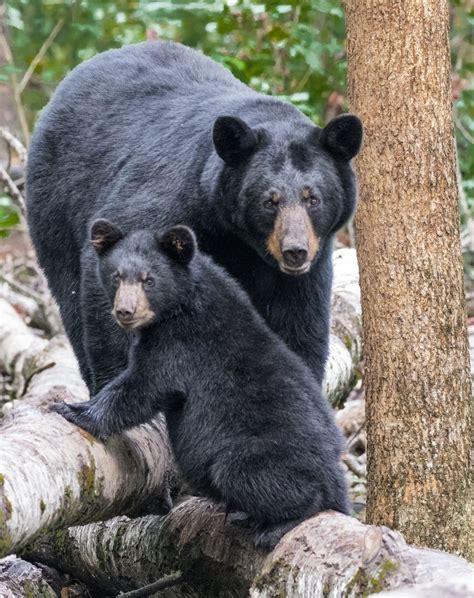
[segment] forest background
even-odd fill
[[[257,90],[291,101],[319,125],[347,109],[344,11],[339,0],[321,0],[252,2],[247,0],[207,1],[85,0],[12,0],[3,5],[4,38],[12,51],[0,68],[0,87],[13,86],[16,91],[16,102],[2,103],[3,122],[16,130],[27,144],[39,112],[43,108],[59,82],[75,66],[99,52],[148,39],[174,40],[199,49],[231,70],[236,77]],[[455,130],[458,152],[463,247],[464,251],[469,315],[474,315],[474,69],[474,0],[452,0],[451,5],[452,84]],[[19,215],[10,198],[0,192],[0,235],[4,236],[19,225]]]

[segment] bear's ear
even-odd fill
[[[361,121],[357,116],[350,114],[346,114],[337,117],[331,120],[322,130],[319,137],[319,142],[332,154],[337,158],[348,161],[352,159],[359,151],[362,143],[363,133],[363,127]]]
[[[92,224],[90,236],[92,245],[98,254],[101,255],[108,249],[117,243],[124,236],[120,228],[109,221],[105,219],[98,219]]]
[[[222,160],[231,166],[237,166],[254,152],[258,144],[258,138],[254,131],[243,121],[237,117],[221,116],[216,119],[213,129],[213,142],[217,153]]]
[[[179,264],[186,265],[191,261],[195,254],[197,246],[197,242],[194,232],[186,226],[178,225],[167,230],[159,239],[159,244],[162,250],[171,258]]]

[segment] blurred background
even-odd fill
[[[0,3],[0,125],[8,127],[27,146],[39,112],[46,103],[60,80],[79,63],[104,50],[150,39],[171,39],[199,49],[231,70],[236,77],[261,92],[276,95],[293,103],[320,125],[348,108],[346,92],[346,69],[344,17],[342,3],[337,0],[272,1],[256,2],[246,0],[206,1],[84,0],[12,0]],[[459,189],[467,288],[470,315],[474,315],[474,77],[474,0],[453,0],[451,4],[452,86],[455,129],[458,148],[459,174]],[[4,238],[21,227],[19,212],[10,194],[0,189],[0,235]],[[0,140],[0,159],[22,191],[24,173],[5,143]],[[349,245],[353,240],[349,230],[340,241]]]

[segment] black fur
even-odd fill
[[[225,68],[189,48],[173,43],[149,42],[103,53],[77,67],[59,87],[40,119],[31,144],[28,166],[28,220],[32,238],[84,376],[92,392],[98,389],[124,368],[130,340],[111,318],[107,305],[95,286],[95,257],[88,241],[89,226],[98,218],[113,219],[124,233],[150,226],[159,230],[180,223],[190,225],[196,232],[202,248],[238,279],[269,326],[299,354],[321,382],[327,355],[332,241],[335,231],[346,222],[355,207],[355,178],[348,160],[360,149],[361,127],[356,116],[341,117],[322,130],[291,105],[253,91],[233,77]],[[310,189],[321,201],[309,211],[321,244],[310,271],[298,277],[282,273],[265,245],[277,216],[263,205],[273,190],[289,205],[301,202],[302,189]]]
[[[91,401],[74,405],[59,404],[52,408],[97,437],[105,438],[149,420],[159,411],[165,412],[172,446],[182,474],[195,492],[223,502],[238,522],[247,516],[256,534],[256,544],[272,548],[284,533],[312,514],[328,509],[347,512],[348,506],[343,473],[339,465],[341,441],[330,409],[309,369],[267,326],[238,284],[208,257],[198,252],[185,264],[178,254],[169,251],[168,238],[177,239],[184,245],[192,243],[195,254],[194,237],[186,227],[176,227],[159,238],[149,231],[136,232],[117,242],[116,246],[99,256],[99,277],[110,306],[115,294],[114,273],[118,271],[128,280],[138,280],[142,271],[148,271],[156,283],[145,291],[156,318],[153,324],[141,331],[131,349],[128,368],[103,388]]]

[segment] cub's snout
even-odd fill
[[[131,282],[121,281],[116,291],[112,314],[123,328],[128,329],[133,329],[145,327],[154,320],[155,314],[151,307],[141,282]]]

